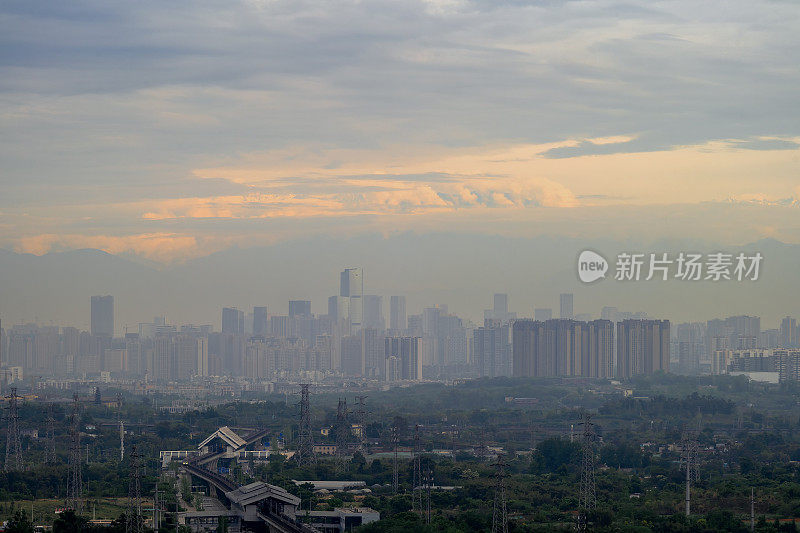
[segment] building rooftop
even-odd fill
[[[210,442],[215,438],[219,438],[234,449],[238,449],[246,445],[246,441],[227,426],[223,426],[217,430],[199,444],[198,449],[205,447]]]

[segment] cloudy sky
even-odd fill
[[[329,235],[348,237],[362,233],[453,231],[468,234],[611,236],[622,239],[701,238],[734,245],[766,237],[800,243],[800,6],[794,1],[646,1],[288,0],[136,2],[7,0],[0,4],[0,247],[34,253],[90,247],[169,264],[221,250]]]

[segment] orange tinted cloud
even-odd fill
[[[29,253],[40,255],[56,249],[69,249],[92,248],[102,250],[112,254],[135,254],[154,261],[167,262],[195,257],[216,251],[213,247],[199,246],[198,239],[194,236],[169,233],[151,233],[144,234],[121,236],[67,234],[69,235],[43,234],[20,238],[15,245],[15,251],[22,253]],[[219,249],[223,248],[228,244],[218,243]]]

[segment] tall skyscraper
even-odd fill
[[[422,340],[417,337],[386,337],[384,354],[387,360],[386,371],[386,378],[392,380],[394,369],[396,364],[398,379],[407,380],[417,381],[422,379],[422,370],[423,366],[422,361]]]
[[[363,276],[363,270],[359,267],[348,268],[341,272],[340,277],[340,296],[349,299],[348,308],[348,325],[349,333],[354,333],[361,329],[363,325],[363,293],[364,289]]]
[[[222,313],[222,333],[240,334],[244,334],[244,312],[234,308],[223,308]]]
[[[562,293],[560,296],[560,319],[571,319],[574,317],[573,302],[573,293]]]
[[[509,313],[508,308],[508,294],[495,293],[493,299],[493,309],[484,311],[484,319],[488,320],[506,322],[516,318],[516,313]]]
[[[289,317],[303,317],[310,318],[312,314],[311,311],[311,301],[305,300],[289,300]]]
[[[328,315],[331,321],[337,324],[346,320],[349,315],[349,298],[338,296],[330,296],[328,299]]]
[[[670,350],[670,322],[666,320],[635,320],[631,319],[622,321],[617,324],[617,358],[616,377],[627,378],[638,375],[650,375],[658,371],[669,372]]]
[[[361,332],[362,348],[362,358],[364,366],[364,376],[377,378],[383,375],[385,371],[384,338],[379,335],[379,331],[373,328],[368,328],[364,327]]]
[[[341,346],[341,369],[344,374],[350,376],[363,376],[365,372],[365,368],[363,355],[361,331],[358,335],[346,336],[342,337],[340,342]]]
[[[495,293],[493,297],[493,309],[496,314],[508,314],[508,294]]]
[[[267,307],[253,307],[253,336],[264,336],[268,334],[268,318]]]
[[[390,329],[395,332],[407,330],[406,300],[405,296],[396,295],[390,297]]]
[[[752,349],[757,347],[761,329],[760,326],[760,317],[754,316],[733,316],[726,319],[726,324],[731,330],[731,345],[733,349]]]
[[[601,311],[601,319],[608,320],[615,322],[618,320],[618,308],[609,306],[604,306]]]
[[[108,295],[106,296],[91,296],[91,334],[94,336],[113,337],[114,333],[114,301],[113,296]]]
[[[786,316],[781,322],[778,339],[779,346],[783,348],[795,348],[800,347],[800,328],[798,328],[797,320],[794,318]]]
[[[363,295],[363,328],[373,328],[381,331],[385,330],[385,322],[383,312],[383,300],[381,296],[377,295]]]

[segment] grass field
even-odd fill
[[[39,500],[29,500],[7,501],[0,502],[0,521],[8,520],[17,508],[24,508],[29,516],[32,511],[35,525],[52,525],[53,521],[57,516],[56,511],[64,506],[64,499],[41,499]],[[84,515],[91,519],[115,519],[127,509],[127,498],[92,498],[84,501]],[[143,513],[147,517],[152,507],[152,502],[143,501]]]

